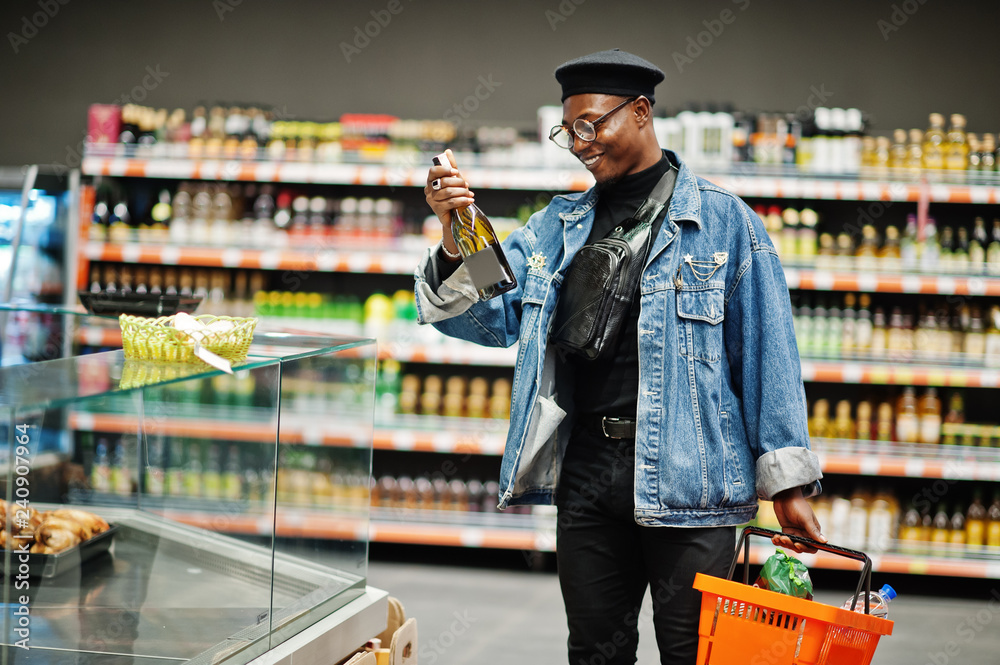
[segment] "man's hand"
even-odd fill
[[[474,195],[468,188],[468,184],[461,176],[455,165],[453,156],[450,149],[445,152],[449,163],[438,166],[433,166],[429,169],[425,189],[425,198],[429,206],[441,221],[443,233],[443,241],[445,249],[453,255],[458,254],[458,249],[454,242],[451,230],[451,210],[468,206],[474,202]]]
[[[803,498],[801,488],[797,487],[777,493],[773,499],[773,506],[783,533],[807,537],[823,543],[827,542],[826,537],[822,534],[820,525],[809,503]],[[793,542],[786,536],[776,536],[771,540],[775,545],[791,549],[799,553],[812,553],[817,552],[815,548]]]

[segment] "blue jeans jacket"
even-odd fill
[[[655,239],[641,279],[639,330],[639,385],[635,463],[635,518],[639,524],[675,526],[737,525],[754,518],[758,498],[769,499],[782,490],[803,485],[807,496],[818,493],[821,474],[817,457],[809,450],[807,411],[786,283],[777,254],[759,218],[740,198],[696,176],[674,155],[680,169],[666,219]],[[502,244],[518,283],[517,289],[482,303],[464,266],[442,281],[437,273],[436,247],[428,250],[414,274],[419,323],[430,323],[445,334],[484,345],[506,347],[520,341],[515,369],[509,431],[501,467],[499,505],[552,503],[572,423],[572,377],[564,371],[547,339],[560,289],[573,256],[585,243],[592,228],[598,189],[556,197]]]

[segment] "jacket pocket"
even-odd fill
[[[717,362],[721,359],[723,343],[722,326],[718,325],[724,320],[725,304],[723,287],[686,290],[682,289],[677,291],[677,305],[679,345],[681,355],[688,356],[708,362]]]

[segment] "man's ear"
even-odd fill
[[[651,105],[646,97],[640,96],[633,102],[632,109],[633,116],[639,129],[643,129],[652,120]]]

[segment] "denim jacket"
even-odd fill
[[[671,155],[680,168],[668,213],[654,242],[640,281],[639,372],[634,494],[636,522],[643,525],[714,526],[741,524],[755,517],[758,497],[767,500],[783,490],[802,485],[807,497],[818,492],[821,475],[818,459],[809,449],[805,398],[787,288],[778,256],[758,216],[738,197],[693,174],[675,155]],[[418,319],[451,336],[490,346],[508,347],[519,341],[512,392],[510,425],[501,467],[499,505],[552,503],[572,425],[572,376],[559,368],[558,352],[546,342],[560,290],[572,258],[585,243],[591,230],[598,189],[556,197],[502,244],[518,283],[514,291],[481,302],[464,265],[442,281],[433,247],[427,251],[414,275]]]

